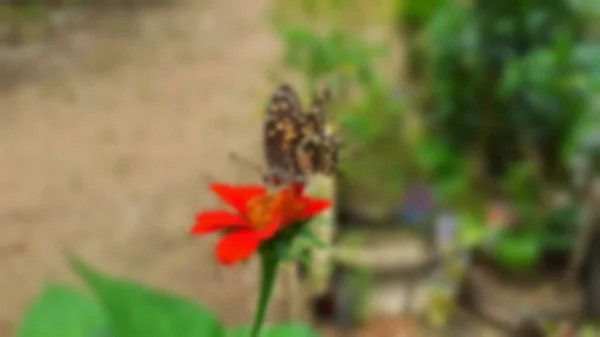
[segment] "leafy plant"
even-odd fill
[[[291,23],[278,28],[280,35],[285,44],[284,62],[286,66],[302,73],[308,90],[313,92],[318,82],[329,78],[339,91],[346,92],[352,84],[358,84],[365,86],[373,82],[376,76],[373,62],[382,59],[387,53],[387,48],[382,44],[369,43],[361,35],[353,34],[344,28],[333,26],[325,34],[310,26]]]
[[[523,270],[534,266],[544,250],[563,248],[571,239],[564,223],[578,221],[573,215],[559,220],[549,205],[549,186],[567,189],[569,185],[569,161],[564,153],[582,152],[582,139],[598,132],[598,101],[594,94],[598,89],[599,55],[587,37],[590,33],[590,16],[583,2],[510,1],[501,4],[494,1],[482,0],[471,3],[445,2],[434,14],[425,27],[428,97],[423,108],[426,134],[452,151],[454,162],[470,163],[463,167],[464,187],[478,186],[480,190],[500,189],[513,206],[520,219],[519,229],[500,231],[492,251],[497,261],[507,268]],[[471,188],[465,194],[476,194]],[[465,169],[471,167],[481,168],[477,170]]]
[[[541,256],[542,250],[542,243],[540,238],[533,230],[526,233],[502,232],[500,238],[492,249],[492,253],[495,260],[503,267],[513,271],[527,272],[531,270],[536,264]]]
[[[416,149],[414,161],[416,165],[416,169],[432,183],[439,201],[447,207],[459,207],[464,206],[470,202],[469,194],[474,193],[470,187],[469,174],[470,172],[466,161],[457,154],[452,148],[435,138],[431,137],[424,137],[419,143]]]
[[[426,318],[431,325],[435,327],[441,327],[447,324],[449,320],[456,311],[457,307],[457,303],[454,299],[454,294],[450,288],[444,284],[432,284],[428,292],[428,298],[429,302],[426,314]]]
[[[89,295],[64,285],[51,283],[46,286],[41,294],[37,299],[29,308],[25,320],[20,324],[18,337],[57,336],[71,337],[92,336],[101,336],[105,331],[107,336],[110,331],[108,322],[102,309]]]
[[[462,153],[478,152],[483,158],[487,173],[496,177],[504,175],[514,161],[524,157],[524,143],[530,143],[540,155],[546,170],[542,173],[549,179],[560,179],[565,170],[559,156],[561,145],[565,143],[590,99],[589,92],[583,85],[589,66],[578,61],[577,51],[583,23],[576,12],[562,3],[553,5],[535,1],[524,7],[518,7],[516,1],[499,7],[495,2],[481,1],[472,6],[453,3],[446,4],[431,21],[427,30],[427,46],[430,73],[428,79],[431,89],[431,108],[426,117],[428,128],[439,133],[442,138]]]
[[[221,337],[248,337],[250,328],[226,328],[216,314],[201,305],[175,295],[147,287],[137,283],[102,274],[78,260],[72,260],[72,265],[77,274],[83,279],[95,296],[95,300],[85,292],[61,284],[49,284],[29,308],[19,328],[18,337],[80,337],[85,336],[122,337],[181,337],[190,336]],[[285,324],[268,327],[261,336],[266,337],[318,337],[317,333],[307,326],[296,324]]]
[[[395,0],[395,4],[394,9],[396,24],[399,28],[400,34],[407,51],[407,67],[409,77],[413,80],[420,80],[425,72],[426,58],[422,37],[424,29],[435,14],[440,6],[444,4],[447,0],[429,0],[417,1]]]
[[[348,279],[348,291],[353,295],[354,299],[350,313],[353,320],[357,322],[363,322],[367,317],[370,292],[372,288],[373,278],[372,272],[366,268],[357,267],[349,272]]]
[[[406,136],[402,129],[402,120],[404,109],[404,102],[402,97],[394,97],[386,83],[381,82],[365,88],[361,99],[343,113],[339,119],[342,134],[347,144],[347,148],[350,153],[340,165],[346,182],[372,196],[375,190],[382,199],[377,200],[394,200],[394,197],[403,186],[406,178],[408,151]]]

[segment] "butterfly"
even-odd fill
[[[327,131],[326,126],[327,121],[326,108],[331,99],[331,93],[328,89],[315,96],[306,112],[302,111],[301,103],[297,95],[290,85],[282,83],[272,95],[267,106],[266,117],[263,127],[263,142],[267,167],[267,173],[263,175],[264,183],[275,185],[294,183],[306,183],[309,177],[316,174],[331,175],[336,172],[338,161],[338,154],[341,142],[338,136]]]

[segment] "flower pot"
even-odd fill
[[[316,297],[314,303],[318,303],[317,309],[324,320],[331,320],[340,325],[345,326],[360,324],[375,316],[393,316],[421,312],[426,307],[427,291],[426,277],[430,274],[429,265],[431,251],[420,237],[403,233],[381,235],[363,230],[352,234],[352,240],[343,237],[335,244],[332,257],[333,271],[327,291]]]
[[[583,302],[581,289],[574,287],[566,288],[557,274],[540,272],[520,275],[507,273],[496,265],[489,259],[485,258],[480,252],[476,252],[474,262],[465,277],[462,292],[464,296],[462,304],[471,310],[475,311],[487,320],[511,330],[516,329],[523,319],[530,317],[538,319],[557,321],[575,319],[582,316]]]

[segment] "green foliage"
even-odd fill
[[[92,298],[86,294],[63,285],[57,284],[48,284],[35,302],[31,304],[26,314],[26,319],[21,325],[18,330],[18,337],[69,337],[100,336],[102,332],[108,329],[108,325],[107,320],[100,306],[94,302]]]
[[[503,267],[513,271],[527,272],[532,270],[536,265],[542,253],[542,242],[540,237],[533,231],[529,231],[525,233],[517,233],[505,231],[500,233],[500,238],[494,246],[491,251],[495,260]]]
[[[427,0],[419,1],[399,0],[395,1],[396,14],[397,20],[402,23],[407,23],[418,27],[419,28],[428,22],[429,20],[434,14],[438,8],[444,4],[447,0]]]
[[[451,317],[457,312],[457,301],[455,301],[455,295],[451,288],[445,284],[431,284],[428,290],[428,306],[425,314],[428,322],[435,327],[441,327],[446,325]]]
[[[513,1],[503,2],[484,0],[471,3],[445,2],[427,21],[425,32],[425,46],[427,66],[426,85],[428,92],[423,115],[428,142],[436,145],[428,156],[439,160],[425,160],[420,164],[429,172],[461,172],[455,175],[462,178],[463,196],[499,187],[513,206],[520,219],[517,229],[496,231],[492,254],[500,264],[510,269],[521,270],[534,267],[542,253],[548,250],[564,251],[572,243],[574,224],[578,221],[574,210],[552,211],[547,204],[549,186],[568,189],[570,184],[569,165],[576,156],[600,158],[600,142],[594,140],[600,127],[600,106],[597,95],[599,88],[600,51],[589,36],[594,34],[593,4],[585,1]],[[471,236],[486,237],[485,222],[470,229]],[[429,174],[438,185],[445,185],[447,174]],[[467,164],[478,158],[483,172],[470,171]],[[458,168],[449,171],[448,166]]]
[[[502,182],[502,188],[508,198],[514,205],[518,214],[527,221],[533,219],[539,215],[538,209],[542,199],[542,195],[541,186],[539,186],[539,180],[536,179],[536,172],[530,163],[517,163],[510,167]]]
[[[114,337],[139,336],[154,336],[158,337],[177,336],[219,336],[223,334],[223,328],[218,318],[212,312],[193,302],[170,294],[145,287],[139,284],[111,277],[107,277],[78,261],[74,260],[72,264],[75,270],[97,296],[110,321]]]
[[[288,67],[302,73],[309,91],[314,91],[316,82],[330,77],[337,90],[347,89],[350,85],[358,83],[362,86],[370,85],[376,78],[373,62],[386,56],[387,52],[385,45],[369,43],[363,38],[339,27],[333,27],[326,33],[321,33],[312,27],[303,25],[290,24],[279,28],[281,37],[285,44],[284,62]]]
[[[354,267],[349,270],[346,282],[347,282],[347,290],[352,296],[351,308],[348,309],[353,322],[363,322],[367,317],[369,300],[373,283],[373,276],[372,271],[364,267]]]
[[[436,13],[439,7],[443,6],[448,1],[444,0],[424,0],[420,1],[400,0],[395,0],[394,10],[396,23],[402,36],[402,41],[406,50],[407,66],[407,74],[410,79],[421,81],[425,71],[425,55],[422,37],[423,30],[426,25]]]
[[[394,2],[394,16],[408,31],[409,48],[423,48],[418,58],[426,61],[425,98],[421,107],[424,131],[412,145],[401,125],[407,122],[406,100],[395,93],[397,91],[376,65],[385,55],[353,27],[348,29],[338,15],[329,29],[305,22],[277,26],[286,44],[286,64],[303,75],[308,91],[312,91],[324,81],[332,82],[343,98],[336,106],[336,121],[353,156],[342,161],[345,184],[372,185],[370,179],[386,182],[372,191],[359,188],[358,194],[393,195],[413,173],[434,183],[435,191],[443,205],[479,213],[492,189],[500,188],[518,213],[523,230],[494,233],[497,243],[491,251],[501,264],[517,269],[534,265],[541,253],[549,249],[564,250],[569,244],[576,217],[558,215],[546,206],[548,186],[567,188],[570,183],[569,164],[577,156],[593,158],[594,168],[600,167],[600,99],[595,97],[600,90],[600,49],[588,37],[598,33],[596,4],[586,0],[560,1],[492,1],[464,2],[433,0],[419,2],[398,0]],[[488,236],[484,220],[479,220],[466,231],[483,240]],[[331,9],[341,15],[342,6]],[[511,252],[508,246],[518,247]]]
[[[484,220],[482,215],[473,212],[469,212],[465,214],[462,214],[459,219],[458,238],[458,246],[462,248],[468,248],[484,244],[489,233],[484,224]]]
[[[201,336],[205,337],[248,336],[238,329],[227,330],[214,313],[200,305],[186,299],[161,291],[149,288],[140,284],[105,275],[97,271],[77,260],[72,260],[73,268],[91,289],[97,300],[96,302],[87,294],[64,285],[49,284],[39,298],[35,300],[27,312],[19,328],[18,337],[144,337],[170,337]],[[269,327],[264,333],[263,337],[316,337],[317,333],[305,326],[296,323]]]
[[[459,6],[451,2],[440,9],[428,24],[425,31],[425,42],[429,75],[427,79],[434,106],[426,112],[425,119],[427,128],[435,134],[446,144],[459,150],[473,139],[479,124],[478,108],[475,103],[475,98],[478,94],[480,71],[481,65],[476,53],[477,28],[471,19],[474,15],[471,8]]]
[[[388,86],[381,81],[379,85],[374,84],[364,89],[362,99],[346,110],[339,118],[339,123],[344,140],[350,153],[341,164],[341,169],[347,182],[352,183],[360,182],[359,186],[364,189],[363,192],[371,190],[365,186],[371,186],[380,196],[385,198],[393,197],[402,187],[406,178],[408,151],[407,147],[406,136],[402,129],[402,118],[404,110],[402,97],[394,97]]]
[[[570,205],[552,211],[548,216],[543,228],[540,234],[542,243],[545,250],[554,252],[563,253],[569,252],[573,244],[576,232],[582,222],[580,212],[578,212],[577,205]]]
[[[294,323],[289,323],[267,328],[261,335],[261,337],[319,337],[319,334],[311,328],[305,325]],[[250,331],[250,327],[242,327],[240,328],[232,329],[228,331],[225,337],[245,337],[249,336]]]
[[[580,62],[578,55],[583,22],[576,12],[562,2],[531,2],[524,6],[509,2],[500,6],[494,1],[481,1],[474,7],[450,3],[438,11],[427,27],[427,50],[429,66],[430,99],[433,105],[426,118],[429,129],[439,133],[442,138],[463,153],[479,150],[484,154],[487,171],[496,176],[503,176],[515,160],[523,157],[523,142],[532,142],[542,158],[551,179],[560,179],[565,168],[560,156],[561,146],[568,141],[576,123],[585,112],[591,99],[587,79],[593,65]]]
[[[458,207],[463,206],[471,201],[469,195],[474,192],[470,190],[469,171],[465,160],[458,155],[452,148],[433,137],[424,137],[418,145],[415,152],[415,161],[417,169],[426,177],[428,181],[434,182],[434,190],[437,197],[443,205]]]

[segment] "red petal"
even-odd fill
[[[257,232],[258,237],[262,241],[267,240],[273,237],[278,231],[281,227],[281,222],[282,218],[281,215],[277,215],[273,217],[273,219],[266,226]]]
[[[251,230],[240,230],[226,235],[218,242],[216,249],[216,257],[219,262],[224,265],[232,265],[238,262],[245,260],[257,251],[260,243],[257,233]]]
[[[246,214],[246,206],[249,200],[255,197],[264,195],[268,192],[264,187],[258,186],[232,186],[224,184],[216,183],[211,185],[211,189],[225,202],[233,207],[242,214]]]
[[[296,196],[302,196],[304,193],[306,185],[304,184],[294,184],[292,187],[294,192]]]
[[[196,235],[200,235],[235,227],[247,227],[249,225],[245,219],[228,211],[210,211],[199,213],[196,217],[196,222],[191,230],[191,234]]]
[[[302,202],[305,204],[305,208],[301,216],[301,220],[307,220],[323,212],[332,206],[332,202],[328,200],[324,199],[317,199],[305,197]]]

